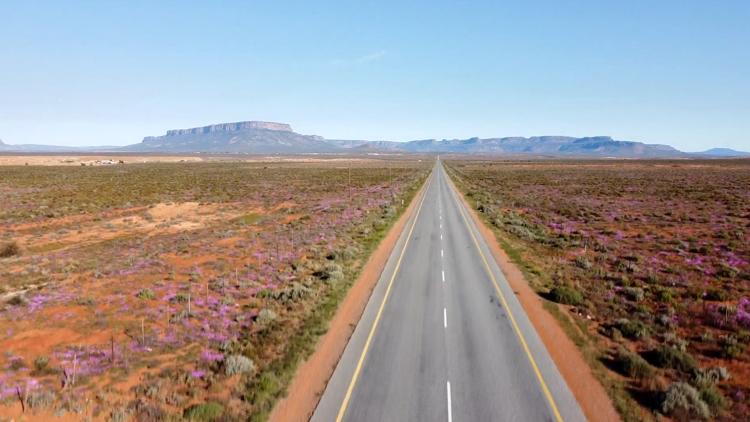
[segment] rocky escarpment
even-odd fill
[[[204,134],[218,132],[227,132],[254,129],[258,129],[278,131],[292,132],[292,128],[289,124],[272,122],[258,121],[242,121],[244,122],[223,123],[194,128],[182,129],[168,130],[165,136],[175,136],[193,134]]]
[[[324,139],[318,136],[300,134],[293,132],[290,124],[256,121],[246,121],[244,122],[224,123],[195,128],[168,130],[165,136],[153,136],[145,137],[141,143],[122,148],[129,151],[182,152],[243,153],[265,154],[272,153],[307,153],[336,152],[340,150],[338,146],[327,143]]]

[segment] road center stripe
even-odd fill
[[[452,415],[451,394],[451,390],[450,383],[448,380],[446,384],[447,390],[447,404],[448,418],[448,422],[452,422]]]

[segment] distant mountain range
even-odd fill
[[[99,146],[83,147],[61,146],[37,144],[6,144],[0,139],[0,153],[4,152],[19,153],[63,153],[68,152],[72,153],[93,152],[115,152],[119,151],[124,147],[114,146]]]
[[[700,153],[686,153],[667,145],[615,140],[608,136],[576,137],[557,136],[478,138],[443,140],[428,139],[404,142],[352,140],[331,140],[319,136],[297,134],[288,124],[271,122],[248,121],[244,122],[226,123],[193,128],[169,130],[165,135],[145,137],[142,142],[124,147],[66,147],[39,145],[7,145],[0,142],[0,152],[109,152],[198,153],[290,154],[323,153],[441,153],[588,157],[655,158],[723,157],[750,157],[750,153],[723,148],[714,148]]]

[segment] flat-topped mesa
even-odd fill
[[[282,123],[258,121],[243,121],[245,122],[240,122],[216,124],[202,127],[183,129],[168,130],[165,136],[173,136],[195,134],[201,134],[217,132],[222,132],[239,131],[249,129],[258,129],[278,131],[288,132],[292,132],[292,129],[290,125]]]

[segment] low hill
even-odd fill
[[[711,157],[721,158],[726,157],[726,158],[733,157],[750,157],[750,152],[738,151],[733,149],[727,148],[713,148],[708,150],[700,152],[694,153],[696,155]]]

